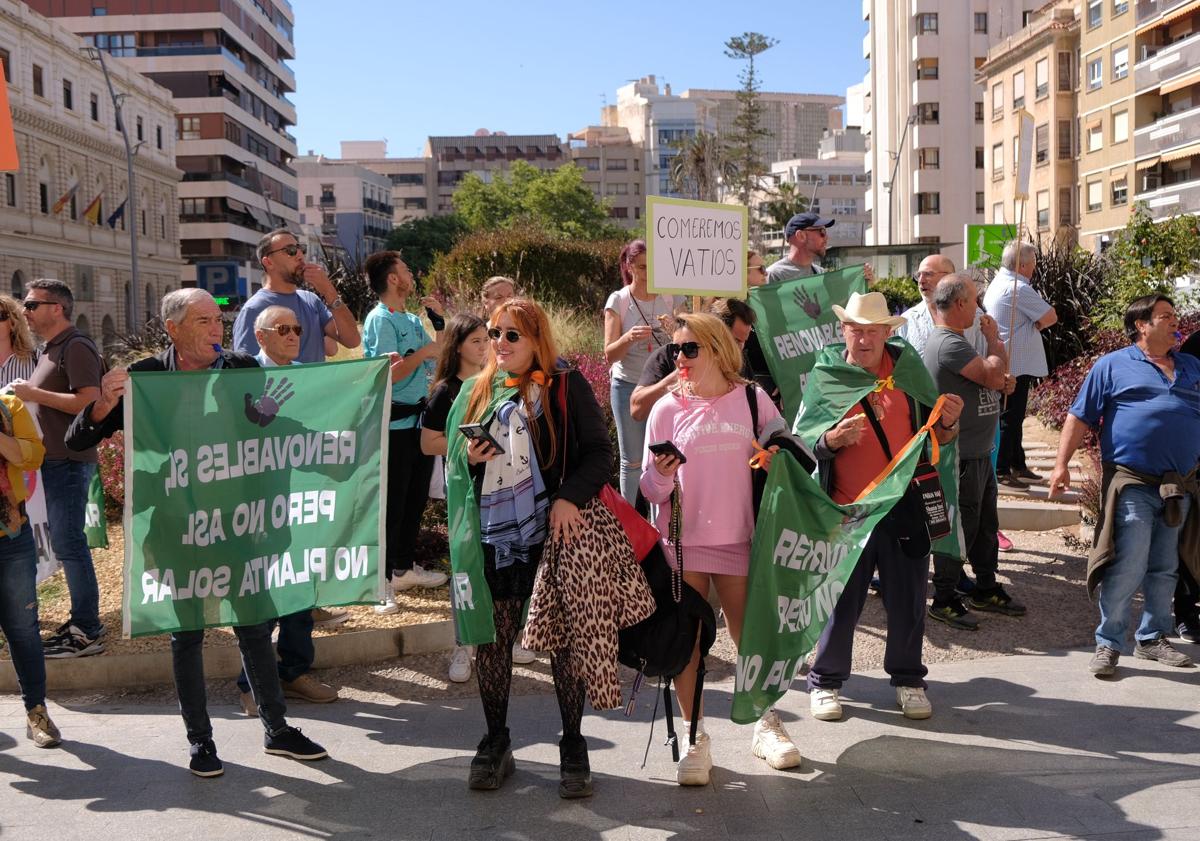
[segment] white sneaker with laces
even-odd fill
[[[772,709],[767,711],[755,725],[752,743],[752,752],[754,756],[764,759],[770,767],[780,770],[796,767],[801,764],[801,755],[780,720],[777,711]]]
[[[689,727],[686,721],[679,730],[679,736],[683,741],[686,752],[679,761],[677,768],[677,784],[684,786],[703,786],[708,785],[712,765],[709,734],[701,732],[697,733],[695,745],[691,745],[687,743]]]
[[[393,573],[391,581],[394,592],[398,593],[417,588],[437,588],[447,583],[449,577],[442,572],[429,571],[418,565],[414,565],[412,569],[406,571],[402,574]]]
[[[374,608],[374,612],[378,615],[388,615],[398,613],[400,609],[394,598],[388,596],[383,603],[377,604]]]
[[[514,664],[519,664],[524,665],[534,663],[537,659],[537,653],[531,650],[524,648],[519,642],[513,644],[512,655],[512,660]]]
[[[905,718],[916,720],[922,720],[930,718],[933,712],[931,704],[925,694],[925,690],[920,687],[901,687],[896,688],[897,703],[901,708]]]
[[[448,679],[455,683],[463,683],[469,681],[472,670],[472,651],[470,646],[456,646],[452,654],[448,671]]]
[[[810,713],[814,719],[822,721],[836,721],[842,718],[843,712],[838,690],[815,688],[810,691]]]

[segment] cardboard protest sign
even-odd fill
[[[744,297],[746,288],[747,210],[744,206],[657,197],[647,197],[647,234],[648,290],[657,294],[735,297]]]

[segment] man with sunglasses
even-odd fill
[[[68,449],[64,441],[74,415],[100,396],[103,361],[94,343],[73,326],[73,293],[68,285],[58,280],[40,279],[28,284],[24,306],[29,325],[46,343],[29,381],[13,380],[13,393],[29,406],[41,428],[47,454],[41,468],[51,545],[62,565],[71,599],[71,617],[51,636],[44,640],[46,658],[62,659],[93,655],[104,651],[104,629],[100,621],[98,584],[84,529],[88,489],[98,459],[95,446],[78,452]]]
[[[805,212],[796,214],[789,220],[784,230],[784,238],[789,247],[787,256],[771,265],[766,271],[767,283],[776,283],[823,273],[824,269],[816,263],[817,259],[825,256],[828,242],[828,230],[836,220],[820,217],[817,213]]]
[[[303,330],[293,312],[285,307],[271,306],[261,312],[254,322],[254,333],[261,350],[255,355],[261,367],[285,366],[297,363]]]

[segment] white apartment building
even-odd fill
[[[303,156],[295,159],[301,202],[301,224],[318,228],[323,239],[332,237],[335,243],[358,263],[370,253],[383,249],[388,235],[393,227],[392,186],[389,177],[356,163],[327,159],[322,156]]]
[[[835,130],[842,127],[842,108],[846,99],[835,95],[760,91],[758,95],[761,125],[768,133],[755,144],[760,160],[767,165],[788,159],[816,157],[821,140],[826,130]],[[734,123],[741,110],[741,105],[737,98],[738,90],[689,89],[683,92],[682,98],[703,100],[715,117],[718,136],[728,137],[735,129]]]
[[[985,61],[990,47],[1021,29],[1045,0],[863,0],[862,11],[868,30],[863,42],[863,55],[871,64],[864,80],[863,131],[869,138],[865,166],[872,182],[867,195],[867,209],[873,220],[865,235],[867,245],[930,243],[949,256],[962,253],[953,245],[961,242],[964,223],[985,223],[984,169],[976,167],[984,143],[985,93],[975,82],[975,70]]]
[[[865,244],[866,232],[870,225],[870,216],[866,209],[866,197],[871,178],[863,169],[865,153],[863,137],[857,129],[852,128],[828,132],[819,145],[817,157],[781,161],[771,164],[771,179],[774,185],[794,184],[808,201],[812,211],[834,219],[835,223],[829,230],[829,247],[858,246]],[[766,247],[783,249],[782,231],[768,232],[764,240]]]

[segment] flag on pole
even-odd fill
[[[111,228],[115,228],[119,220],[123,217],[127,200],[126,198],[118,207],[106,220],[106,224]]]
[[[102,213],[101,208],[101,203],[102,193],[97,195],[85,209],[82,216],[88,221],[94,225],[99,225]]]
[[[76,181],[69,188],[52,206],[52,215],[56,215],[62,211],[70,201],[77,191],[80,184]]]

